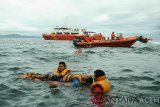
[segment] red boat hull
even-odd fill
[[[45,40],[72,40],[76,38],[74,37],[82,36],[86,36],[84,35],[70,34],[44,34],[42,35]],[[96,40],[106,39],[105,38],[103,35],[99,34],[95,34],[90,37],[92,37]]]
[[[44,34],[42,35],[45,40],[73,40],[75,37],[75,35],[71,34],[57,34],[59,35],[55,34]]]
[[[73,42],[73,44],[77,47],[85,47],[83,48],[90,47],[131,47],[137,40],[137,38],[135,37],[127,37],[129,38],[125,38],[121,40],[93,40],[90,42],[76,42],[78,43]]]

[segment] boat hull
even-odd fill
[[[42,35],[45,40],[72,40],[76,38],[77,37],[83,37],[87,35],[80,34],[82,35],[78,34],[73,35],[75,34],[44,34]],[[96,40],[100,40],[103,39],[104,41],[105,37],[103,35],[99,34],[95,34],[90,36],[91,37],[92,37]],[[89,36],[88,36],[88,37],[89,37]]]
[[[131,47],[137,40],[137,38],[135,37],[130,37],[120,40],[93,40],[90,42],[77,42],[73,41],[73,44],[77,47],[84,47],[82,48],[91,47]]]
[[[71,34],[57,34],[59,35],[53,34],[44,34],[42,35],[45,40],[73,40],[75,37],[75,35]]]

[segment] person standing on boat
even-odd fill
[[[112,32],[111,37],[112,40],[115,40],[115,36],[114,32]]]

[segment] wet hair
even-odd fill
[[[94,73],[96,77],[97,78],[101,76],[105,76],[105,72],[101,70],[97,70],[95,71],[94,72]]]
[[[59,62],[59,66],[60,64],[64,65],[65,68],[66,66],[65,62]]]
[[[85,81],[87,85],[91,85],[93,82],[93,78],[91,76]]]

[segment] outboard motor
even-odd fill
[[[145,38],[142,36],[138,36],[137,39],[139,42],[146,43],[150,40],[152,39]]]

